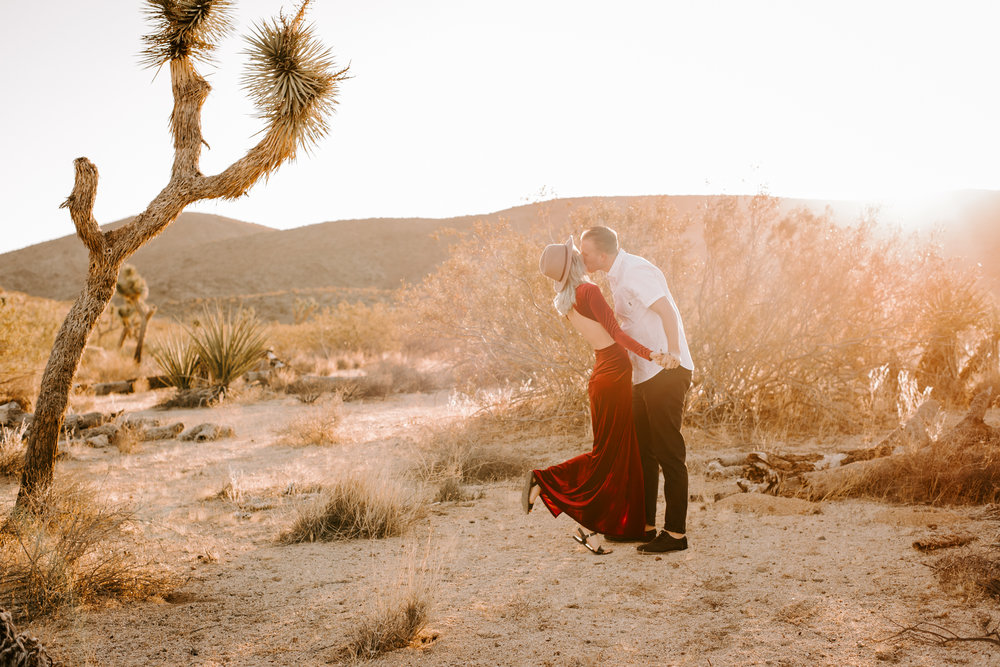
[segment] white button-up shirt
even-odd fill
[[[662,271],[645,259],[619,250],[616,258],[607,274],[610,282],[614,304],[614,309],[623,330],[637,341],[656,352],[669,352],[668,341],[661,318],[649,307],[663,296],[673,309],[677,320],[680,363],[682,367],[693,371],[694,367],[688,346],[681,317]],[[637,384],[653,378],[663,367],[629,352],[633,367],[633,383]]]

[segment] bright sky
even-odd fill
[[[550,196],[747,193],[764,188],[775,195],[840,199],[885,198],[963,188],[1000,189],[1000,40],[996,39],[1000,5],[992,2],[740,0],[710,1],[470,0],[316,0],[310,16],[340,64],[350,63],[354,78],[345,83],[330,135],[313,154],[285,167],[238,203],[198,203],[194,209],[282,228],[338,219],[376,217],[438,217],[489,212]],[[168,74],[140,69],[137,56],[146,29],[139,0],[50,0],[44,4],[6,1],[0,35],[2,78],[0,188],[0,253],[74,232],[69,214],[57,208],[73,186],[73,158],[87,155],[101,171],[95,215],[102,224],[139,212],[167,181],[171,159],[167,122],[171,106]],[[237,3],[237,32],[222,45],[216,67],[201,67],[213,86],[202,120],[210,151],[203,152],[202,171],[214,174],[242,155],[261,126],[238,86],[244,63],[242,37],[248,25],[281,9],[279,1],[248,0]]]

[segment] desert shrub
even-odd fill
[[[196,320],[188,331],[198,356],[199,363],[211,384],[225,388],[252,368],[265,356],[268,346],[264,328],[253,312],[240,309],[235,311],[217,307],[213,309],[205,307],[202,318]]]
[[[433,499],[434,503],[449,502],[459,502],[468,500],[470,497],[463,486],[460,478],[456,476],[447,476],[442,479],[438,486],[437,491]]]
[[[397,485],[388,480],[357,474],[340,480],[329,486],[325,486],[321,496],[314,501],[301,506],[291,528],[279,536],[279,542],[292,543],[363,538],[382,538],[400,535],[420,516],[420,507],[409,494]]]
[[[389,395],[403,393],[432,392],[445,386],[449,383],[446,374],[439,371],[430,371],[419,369],[413,360],[404,360],[382,359],[366,366],[365,374],[345,380],[342,391],[344,399],[349,401],[370,398],[385,398]]]
[[[381,302],[369,304],[341,302],[335,306],[329,306],[317,313],[311,312],[301,321],[294,324],[276,324],[269,327],[269,337],[278,356],[290,359],[300,356],[326,359],[335,357],[342,353],[362,353],[366,355],[377,355],[399,349],[400,316],[391,305]]]
[[[917,298],[917,324],[923,344],[915,375],[922,386],[933,388],[933,397],[952,405],[966,403],[978,388],[979,381],[995,376],[1000,367],[1000,322],[992,295],[977,281],[975,276],[952,267],[944,267],[938,273],[930,275]]]
[[[343,409],[342,400],[339,395],[335,395],[307,413],[293,420],[278,432],[280,436],[278,444],[294,446],[327,445],[339,444],[344,439],[339,430],[343,415]]]
[[[942,557],[933,566],[935,573],[943,588],[967,598],[977,598],[990,597],[1000,601],[1000,560],[994,556],[978,554],[961,554]]]
[[[526,455],[512,449],[507,441],[510,436],[509,423],[481,413],[481,415],[428,429],[417,443],[420,459],[414,472],[419,479],[445,484],[450,480],[466,484],[487,483],[518,477],[530,468]]]
[[[264,328],[251,310],[225,310],[217,304],[215,307],[203,306],[201,317],[184,329],[185,336],[170,336],[152,346],[152,355],[163,374],[180,392],[178,398],[170,407],[207,404],[201,395],[206,385],[211,391],[211,402],[226,394],[230,385],[255,366],[267,354],[268,346]]]
[[[349,640],[342,650],[343,655],[351,660],[371,660],[385,653],[407,647],[425,626],[427,621],[429,605],[425,592],[421,591],[409,591],[390,600],[382,602],[354,625]]]
[[[850,225],[834,224],[831,215],[790,208],[774,197],[719,197],[694,215],[679,216],[663,199],[651,198],[633,205],[610,201],[571,212],[572,229],[577,233],[598,223],[617,229],[623,249],[644,256],[663,269],[680,310],[696,367],[686,418],[702,426],[726,425],[741,431],[813,432],[828,429],[850,432],[895,423],[897,379],[904,370],[941,399],[961,402],[978,384],[999,370],[997,308],[979,285],[978,273],[945,259],[933,240],[881,230],[871,212]],[[585,382],[591,359],[588,347],[551,309],[551,286],[537,272],[537,260],[546,239],[523,235],[500,223],[480,226],[457,242],[449,259],[408,297],[418,314],[415,322],[432,336],[452,342],[466,390],[506,385],[513,397],[533,407],[535,415],[561,410],[578,415],[585,410]]]
[[[554,309],[552,283],[538,272],[538,259],[547,239],[536,235],[522,235],[502,221],[494,224],[479,223],[453,246],[448,261],[406,296],[415,313],[413,320],[423,336],[450,342],[458,386],[471,395],[483,388],[512,387],[517,389],[508,394],[508,400],[523,404],[526,412],[550,419],[573,415],[586,410],[586,382],[594,356],[587,344]]]
[[[832,496],[861,496],[896,502],[939,505],[1000,503],[1000,450],[995,445],[980,449],[976,447],[957,450],[943,451],[939,448],[931,448],[887,457],[855,477],[847,478],[841,487],[833,491]]]
[[[166,593],[178,583],[173,576],[136,559],[136,542],[124,538],[132,526],[133,518],[129,511],[100,500],[92,488],[78,484],[56,484],[35,500],[32,511],[13,516],[0,536],[0,605],[10,610],[16,618],[30,619],[50,613],[68,604],[91,603],[103,600],[141,600]]]
[[[197,383],[200,377],[199,368],[199,359],[197,348],[189,335],[173,335],[151,346],[151,354],[168,383],[180,390],[192,389]]]
[[[115,447],[121,454],[132,454],[137,452],[139,448],[140,438],[142,427],[124,420],[119,420],[118,427],[114,432],[111,438],[111,445]]]
[[[394,578],[391,567],[379,573],[379,584],[363,608],[362,616],[354,622],[346,643],[339,649],[340,657],[350,662],[372,660],[383,654],[415,644],[418,639],[433,641],[434,635],[429,636],[422,633],[430,612],[434,587],[432,576],[428,571],[427,556],[418,562],[416,550],[409,548],[403,558],[403,566]]]
[[[67,309],[56,302],[33,298],[23,294],[0,291],[0,404],[13,399],[19,400],[26,409],[33,403],[32,399],[36,393],[38,381],[54,342],[57,331]]]
[[[25,422],[20,427],[14,428],[0,427],[0,477],[17,477],[21,474],[23,467],[26,447],[23,441],[23,437],[27,427]]]

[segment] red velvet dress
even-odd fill
[[[584,283],[577,287],[575,308],[580,314],[601,324],[616,342],[596,352],[596,362],[588,385],[594,440],[592,451],[545,469],[532,471],[541,489],[540,497],[554,517],[563,512],[588,529],[615,537],[634,538],[643,536],[645,528],[643,476],[632,414],[632,369],[626,348],[647,359],[652,353],[621,330],[611,308],[596,284]]]

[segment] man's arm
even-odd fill
[[[677,359],[680,359],[679,331],[678,319],[674,310],[666,297],[660,297],[649,306],[648,308],[658,315],[661,319],[668,343],[668,352]]]

